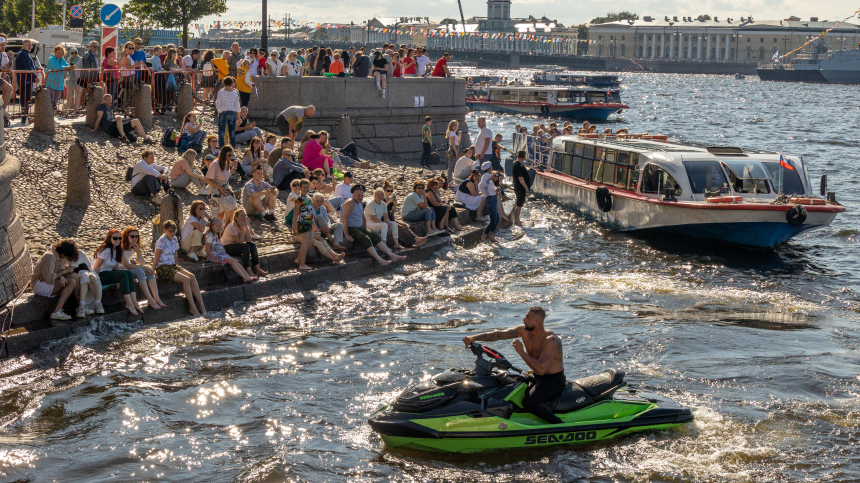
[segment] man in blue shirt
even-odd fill
[[[133,40],[134,44],[134,51],[131,57],[135,64],[134,63],[135,68],[146,68],[146,55],[144,50],[142,49],[143,43],[141,38],[136,38]],[[149,76],[149,72],[140,72],[136,73],[136,83],[150,83]]]

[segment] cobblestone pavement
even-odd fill
[[[13,183],[17,211],[22,218],[26,237],[34,262],[59,238],[75,238],[86,253],[91,254],[104,237],[108,228],[123,228],[131,224],[140,228],[144,244],[150,245],[152,230],[151,220],[159,208],[148,199],[132,195],[125,174],[127,169],[137,163],[143,150],[152,148],[156,153],[156,164],[170,167],[179,156],[175,149],[162,147],[160,142],[164,129],[171,127],[178,130],[178,124],[170,113],[161,118],[154,118],[154,128],[147,133],[153,144],[143,144],[143,138],[133,144],[110,137],[103,133],[90,131],[83,123],[57,127],[56,134],[35,133],[30,127],[6,129],[7,150],[21,161],[21,174]],[[86,146],[96,182],[92,187],[92,204],[87,207],[65,205],[69,147],[79,138]],[[399,202],[411,192],[411,182],[444,172],[442,164],[433,171],[418,167],[416,161],[400,167],[376,161],[377,168],[370,170],[354,169],[355,180],[371,189],[380,186],[387,179],[395,185]],[[292,236],[284,224],[286,193],[281,193],[276,211],[278,222],[272,223],[252,218],[252,227],[263,239],[258,243],[262,251],[293,243]],[[206,198],[197,195],[197,188],[193,186],[175,191],[181,198],[186,211],[193,200]],[[244,182],[234,175],[230,185],[239,194]],[[207,133],[217,133],[216,124],[205,120],[203,128]],[[453,200],[453,192],[445,191],[443,196]],[[247,145],[241,145],[237,151],[242,152]]]

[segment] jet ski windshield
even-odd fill
[[[496,368],[505,370],[510,369],[517,372],[522,373],[522,370],[514,366],[503,356],[498,352],[490,348],[474,342],[469,345],[469,348],[476,357],[474,370],[477,376],[486,376],[491,375],[492,371]],[[489,361],[484,359],[484,356],[489,357]]]

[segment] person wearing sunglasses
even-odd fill
[[[134,275],[130,271],[123,269],[122,263],[123,259],[123,251],[121,245],[122,236],[120,230],[110,228],[105,239],[94,252],[94,258],[93,269],[98,272],[99,278],[103,285],[109,285],[118,284],[124,300],[126,309],[133,315],[139,315],[142,311],[138,304],[134,282]]]
[[[156,310],[167,306],[160,300],[155,273],[151,267],[146,265],[146,260],[141,246],[140,233],[136,226],[127,226],[122,232],[121,246],[123,251],[123,255],[122,264],[124,268],[132,273],[138,285],[138,291],[147,299],[148,307]]]

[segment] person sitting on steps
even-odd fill
[[[382,266],[387,266],[393,261],[398,261],[403,260],[407,257],[397,255],[392,252],[378,234],[369,231],[366,227],[366,219],[364,215],[362,204],[365,188],[361,184],[356,184],[351,187],[352,197],[344,203],[342,219],[346,221],[348,233],[344,235],[348,241],[352,243],[357,243],[363,246],[367,252],[372,257]],[[390,260],[385,260],[381,258],[375,248],[377,248],[390,257]]]
[[[133,315],[139,315],[142,311],[137,301],[134,280],[134,276],[131,271],[125,270],[122,264],[123,258],[123,251],[121,245],[121,232],[116,229],[110,229],[105,239],[97,248],[94,253],[93,269],[97,272],[102,283],[106,285],[118,284],[124,299],[126,309]],[[160,305],[152,308],[159,309]]]
[[[169,190],[170,186],[166,175],[167,171],[166,167],[154,164],[155,158],[155,153],[151,150],[146,150],[141,153],[141,160],[133,166],[131,182],[131,193],[136,196],[150,197],[152,202],[159,205],[161,202],[160,192]]]
[[[199,315],[207,313],[205,307],[195,275],[178,264],[179,243],[176,234],[177,227],[174,221],[168,219],[162,223],[163,235],[156,241],[153,268],[160,279],[167,282],[176,282],[181,284],[192,315]]]
[[[59,297],[50,318],[54,320],[70,320],[72,317],[63,311],[63,307],[68,299],[75,291],[78,286],[78,279],[75,266],[71,266],[70,262],[79,259],[79,252],[74,240],[68,239],[61,239],[54,244],[51,250],[43,254],[34,267],[30,282],[30,286],[35,295],[48,298]],[[99,314],[105,314],[100,298],[95,305],[95,312]]]

